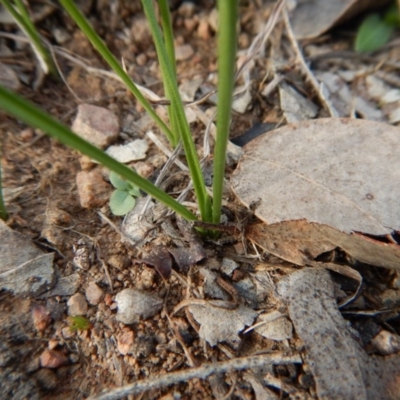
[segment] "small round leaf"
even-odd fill
[[[123,179],[117,174],[115,172],[111,171],[110,174],[110,181],[115,188],[120,190],[125,191],[129,190],[131,187],[131,186],[128,182]]]
[[[109,203],[111,211],[114,215],[120,216],[125,215],[132,210],[136,202],[135,198],[130,195],[127,191],[120,190],[116,189],[112,194],[110,198],[110,202]]]
[[[389,41],[395,28],[391,25],[386,22],[377,14],[372,14],[367,17],[362,23],[357,33],[355,44],[355,50],[358,52],[371,52],[379,49],[385,44]]]
[[[137,186],[133,186],[132,184],[132,186],[128,191],[129,194],[135,197],[141,197],[141,193],[139,188]]]

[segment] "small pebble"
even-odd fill
[[[104,293],[102,289],[94,282],[90,282],[87,287],[85,293],[86,298],[90,305],[98,305],[101,301],[104,295]]]
[[[32,308],[32,315],[33,323],[36,329],[37,330],[41,332],[45,330],[49,325],[52,319],[50,315],[50,313],[43,305],[35,304],[34,304]]]
[[[118,351],[119,351],[121,355],[126,355],[132,352],[132,349],[134,341],[134,332],[130,330],[125,332],[124,332],[117,337],[117,343]]]
[[[118,138],[119,132],[119,123],[116,115],[107,109],[87,104],[82,104],[78,106],[78,112],[72,126],[72,130],[84,139],[98,147],[103,149],[113,143]]]
[[[211,34],[208,22],[206,20],[202,19],[202,21],[201,19],[197,28],[197,34],[200,38],[204,40],[208,40],[211,38]]]
[[[48,348],[51,350],[55,349],[59,344],[59,341],[56,339],[50,339],[48,343]]]
[[[72,296],[71,296],[67,303],[68,309],[68,315],[73,316],[86,315],[86,314],[88,310],[88,305],[86,299],[84,295],[80,293],[78,293]]]
[[[175,50],[175,56],[177,61],[182,61],[190,59],[194,54],[194,51],[192,47],[188,44],[184,44],[184,45],[177,46]]]
[[[50,368],[55,369],[67,364],[68,362],[68,357],[63,353],[59,351],[51,350],[46,350],[41,354],[40,359],[40,365],[45,368]]]
[[[118,312],[116,316],[117,320],[126,324],[131,324],[140,321],[141,318],[145,319],[155,315],[161,310],[164,301],[156,295],[133,289],[124,289],[116,295],[116,301],[118,305]]]
[[[80,203],[83,208],[91,208],[100,207],[104,205],[109,200],[110,192],[110,185],[106,182],[104,180],[100,169],[96,169],[89,171],[80,171],[77,175],[76,180],[78,191]]]
[[[381,355],[390,355],[396,353],[400,350],[400,336],[385,330],[383,330],[371,340],[372,345],[378,350]]]

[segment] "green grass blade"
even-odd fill
[[[4,221],[8,218],[8,214],[6,208],[3,195],[2,176],[1,158],[2,154],[2,148],[3,144],[0,139],[0,219],[4,220]]]
[[[45,48],[42,43],[40,36],[36,28],[32,22],[28,13],[22,1],[20,0],[15,0],[16,9],[13,5],[9,0],[0,0],[0,1],[15,20],[18,25],[28,37],[33,50],[36,55],[43,70],[46,74],[50,72],[54,75],[57,75],[57,70],[49,53]]]
[[[139,187],[154,198],[158,200],[176,212],[187,220],[193,220],[197,218],[189,210],[167,194],[123,164],[120,163],[96,147],[86,141],[74,133],[67,127],[59,122],[30,102],[0,86],[0,108],[17,118],[32,126],[42,130],[62,143],[84,154],[97,161],[104,166],[120,175],[128,181]]]
[[[218,92],[217,115],[217,134],[214,152],[213,200],[213,216],[212,221],[215,223],[220,223],[221,210],[227,146],[229,135],[232,99],[234,80],[236,49],[236,25],[238,17],[238,0],[218,0],[219,21],[218,36]]]
[[[211,221],[212,215],[211,202],[206,190],[204,181],[198,157],[179,93],[175,75],[169,62],[169,59],[161,30],[158,24],[152,0],[142,0],[142,5],[152,33],[160,65],[168,92],[171,102],[171,106],[173,109],[185,152],[186,157],[201,214],[203,220],[208,222]]]
[[[90,41],[95,48],[114,71],[121,79],[140,103],[153,119],[158,126],[165,134],[172,145],[175,146],[177,143],[172,133],[168,127],[155,112],[150,104],[142,94],[111,52],[86,19],[76,6],[72,0],[60,0],[60,2],[71,17]]]
[[[165,45],[171,69],[175,78],[176,76],[176,66],[175,53],[173,33],[172,25],[171,16],[169,8],[168,0],[159,0],[159,8],[161,17],[161,21],[163,30],[164,38]],[[179,129],[177,123],[177,119],[174,108],[170,104],[167,108],[172,132],[177,142],[179,141]],[[164,84],[164,88],[165,94],[167,99],[171,100],[171,98],[167,85]],[[167,81],[163,75],[163,82]],[[163,73],[163,70],[160,71]]]
[[[176,66],[175,53],[173,32],[172,25],[171,16],[169,8],[168,0],[159,0],[159,6],[164,37],[165,45],[166,49],[173,72],[176,77]]]

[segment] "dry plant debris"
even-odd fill
[[[396,399],[400,396],[400,390],[398,384],[400,377],[400,358],[398,354],[387,359],[380,357],[370,356],[361,348],[353,331],[351,331],[337,308],[336,300],[334,296],[334,286],[328,272],[322,269],[305,268],[300,271],[294,273],[281,280],[278,284],[277,290],[279,294],[288,304],[289,314],[297,333],[303,342],[306,349],[306,356],[307,362],[316,382],[318,399],[375,399],[379,398]]]
[[[376,2],[373,0],[346,0],[338,2],[326,0],[314,0],[305,2],[299,2],[294,11],[292,22],[297,39],[315,38],[326,32],[330,28],[343,22],[360,13],[369,9],[376,8]],[[391,1],[387,0],[378,4],[381,6]],[[311,19],[314,23],[309,23]]]

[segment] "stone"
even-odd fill
[[[109,199],[111,193],[109,184],[103,180],[102,174],[100,169],[95,169],[90,171],[80,171],[77,175],[76,180],[78,191],[80,203],[83,208],[87,208],[102,207]]]
[[[72,296],[71,296],[67,303],[68,307],[68,314],[69,316],[73,316],[86,315],[86,314],[88,310],[88,305],[86,299],[84,295],[80,293],[78,293]]]
[[[86,298],[90,305],[98,305],[101,301],[104,295],[104,293],[102,289],[94,282],[90,282],[87,287],[85,293]]]
[[[118,351],[119,351],[121,355],[126,355],[132,352],[132,350],[134,342],[134,332],[130,330],[119,334],[117,338],[117,343]]]
[[[68,362],[68,357],[63,353],[59,351],[53,350],[46,350],[41,354],[40,359],[40,365],[44,368],[48,368],[55,369],[67,364]]]
[[[43,305],[35,304],[34,304],[32,308],[32,314],[33,323],[35,327],[35,329],[41,332],[45,330],[48,326],[50,323],[52,319],[49,312]]]
[[[148,149],[148,142],[144,139],[136,139],[130,143],[123,145],[117,145],[111,146],[107,148],[106,153],[118,161],[122,163],[126,163],[134,161],[142,160],[146,157],[146,153]]]
[[[53,289],[47,292],[40,296],[40,298],[44,298],[58,296],[70,296],[74,294],[77,290],[80,282],[80,275],[77,273],[76,273],[60,278]]]
[[[138,322],[142,319],[146,319],[153,316],[159,312],[163,305],[163,300],[156,295],[130,288],[123,290],[117,294],[115,300],[118,306],[118,311],[116,317],[117,320],[125,324],[131,324]]]
[[[119,123],[115,114],[107,109],[87,104],[82,104],[78,106],[78,112],[71,129],[81,137],[99,148],[103,149],[110,145],[118,138],[119,132]]]
[[[175,56],[177,61],[182,61],[190,59],[194,54],[194,51],[192,47],[188,44],[184,44],[184,45],[177,46],[175,49]]]
[[[199,23],[197,29],[197,34],[200,38],[204,40],[208,40],[211,38],[211,34],[208,22],[204,19],[201,19]]]
[[[385,330],[381,330],[371,341],[371,343],[375,348],[381,355],[386,356],[396,353],[400,351],[400,336]]]
[[[112,267],[122,271],[123,270],[125,270],[131,263],[131,261],[126,257],[122,255],[118,254],[113,254],[115,255],[111,255],[107,261],[108,264]]]

